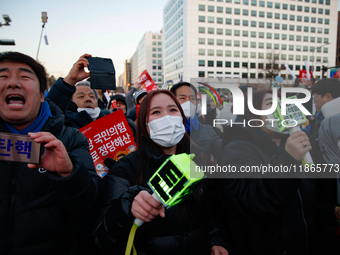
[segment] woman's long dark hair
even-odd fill
[[[145,175],[145,171],[144,167],[147,165],[147,161],[149,156],[144,148],[148,148],[148,152],[154,154],[159,155],[164,154],[163,150],[155,143],[151,140],[147,130],[146,124],[148,121],[148,114],[149,116],[151,102],[154,96],[161,94],[165,94],[169,96],[173,100],[177,106],[180,112],[183,119],[183,123],[185,126],[186,118],[180,104],[177,99],[171,91],[165,90],[157,90],[149,93],[143,100],[140,106],[137,119],[137,141],[138,151],[139,165],[139,169],[137,177],[137,184],[141,185],[143,183]],[[186,133],[183,138],[177,145],[176,154],[181,153],[190,153],[190,138]]]
[[[146,170],[145,168],[148,164],[149,154],[161,155],[164,154],[163,150],[155,143],[151,140],[146,127],[147,120],[150,110],[151,102],[154,96],[161,94],[166,94],[174,101],[178,108],[183,119],[183,124],[185,125],[187,120],[179,102],[173,93],[167,90],[157,90],[149,93],[142,102],[138,113],[137,124],[137,139],[138,153],[139,167],[137,177],[137,184],[143,186],[146,182],[145,178],[147,178]],[[205,184],[202,181],[194,190],[190,197],[183,202],[177,205],[174,212],[177,217],[183,217],[190,221],[193,213],[202,215],[202,219],[207,219],[206,210],[201,210],[197,213],[197,208],[208,208],[207,199],[203,199],[203,195],[202,190]],[[190,142],[194,143],[186,132],[182,140],[177,145],[175,154],[184,153],[190,154]],[[195,158],[205,157],[200,152]]]

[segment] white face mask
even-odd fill
[[[181,104],[182,110],[183,108],[184,115],[185,115],[187,119],[193,119],[195,115],[196,111],[196,105],[195,105],[189,101],[184,102],[186,103]]]
[[[185,133],[185,128],[183,124],[183,118],[180,116],[171,116],[167,115],[163,117],[152,121],[146,124],[149,126],[150,134],[150,138],[156,143],[164,147],[172,147],[181,141]]]
[[[94,122],[94,120],[96,120],[100,113],[100,109],[101,108],[97,107],[93,109],[91,108],[77,108],[77,110],[78,112],[85,111],[90,115]]]
[[[289,132],[287,131],[282,131],[284,132],[279,131],[279,129],[276,123],[277,122],[273,120],[276,118],[272,115],[274,114],[269,114],[271,115],[267,115],[267,119],[269,120],[268,126],[267,124],[266,128],[273,131],[277,133],[284,134],[289,134]]]

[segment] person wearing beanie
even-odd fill
[[[144,98],[148,93],[148,92],[144,90],[140,90],[136,92],[134,97],[135,97],[136,104],[139,105],[140,105]],[[129,118],[133,121],[136,121],[137,117],[136,111],[136,107],[135,107],[128,113],[127,118]]]
[[[116,101],[117,110],[118,109],[122,109],[125,115],[127,114],[128,110],[128,108],[125,97],[121,95],[113,95],[115,96],[111,96],[110,101],[108,107],[109,110],[113,110],[114,109],[112,105],[112,103],[115,99]]]
[[[109,110],[116,111],[122,109],[126,118],[133,135],[136,140],[136,124],[131,119],[126,116],[128,109],[125,97],[121,95],[114,95],[113,97],[112,95],[108,106],[109,108]],[[112,105],[113,100],[116,100],[116,104],[117,108],[113,108]]]

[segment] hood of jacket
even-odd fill
[[[339,114],[340,112],[340,97],[338,98],[336,98],[326,103],[322,106],[321,110],[325,118],[328,118],[336,114]]]

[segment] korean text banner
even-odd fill
[[[97,173],[102,177],[107,173],[109,169],[104,165],[104,160],[109,157],[117,161],[121,157],[126,155],[136,149],[135,141],[129,126],[122,110],[117,110],[119,111],[114,112],[99,119],[80,129],[81,132],[87,137],[89,145],[90,153],[92,157]]]
[[[34,140],[27,135],[21,135],[17,134],[7,133],[0,132],[0,160],[28,163],[39,164],[40,162],[41,153],[42,149],[41,144],[34,142]]]

